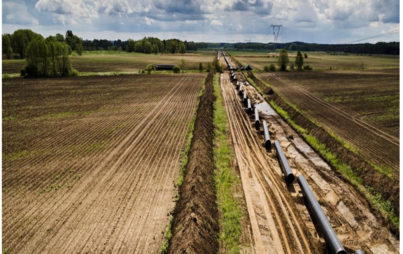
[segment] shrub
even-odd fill
[[[265,65],[264,67],[264,71],[267,72],[270,70],[268,65]]]
[[[203,72],[203,66],[201,62],[199,64],[199,71],[200,73]]]
[[[153,65],[152,64],[148,64],[150,65],[147,65],[146,70],[149,75],[153,69]]]
[[[276,68],[274,64],[270,64],[269,66],[269,70],[272,71],[276,71]]]
[[[173,72],[176,73],[180,73],[181,70],[179,66],[177,65],[176,64],[173,68]]]
[[[294,70],[294,63],[290,63],[290,65],[289,65],[291,70]]]
[[[308,56],[305,52],[304,57],[307,58],[308,58]]]
[[[208,63],[207,66],[207,72],[210,72],[212,67],[211,63]]]
[[[304,70],[313,70],[313,68],[308,65],[305,65],[304,68]]]
[[[279,55],[278,60],[278,64],[280,68],[281,71],[286,71],[287,65],[289,62],[288,54],[286,50],[284,49],[282,49]]]
[[[21,74],[19,75],[24,76],[27,74],[25,68],[21,68],[21,73],[20,71]]]

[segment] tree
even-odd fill
[[[139,40],[139,42],[136,42],[134,46],[134,51],[137,52],[141,53],[145,52],[143,50],[142,44]],[[129,48],[129,43],[128,46]]]
[[[135,48],[135,44],[134,40],[130,39],[127,40],[126,50],[127,52],[131,52],[136,51],[137,53],[137,50]]]
[[[8,34],[3,34],[2,37],[2,54],[8,55],[6,56],[8,57],[6,58],[11,59],[12,53],[13,55],[13,50],[11,46],[11,41],[10,37],[12,37]]]
[[[203,66],[201,62],[199,64],[199,71],[200,73],[203,72]]]
[[[185,63],[186,65],[185,59],[181,59],[181,69],[184,70],[185,68]]]
[[[12,34],[11,39],[11,45],[13,49],[14,53],[20,54],[19,55],[21,59],[25,58],[27,48],[29,43],[33,41],[35,39],[39,37],[43,39],[42,35],[37,34],[32,31],[28,29],[19,29],[21,30],[17,30]]]
[[[144,45],[144,53],[149,54],[150,54],[152,50],[152,46],[150,42],[147,41]]]
[[[287,51],[284,49],[283,48],[280,52],[278,59],[278,64],[279,66],[281,71],[285,71],[288,63],[289,63],[289,60]]]
[[[304,60],[301,52],[299,51],[298,50],[297,55],[295,61],[295,65],[297,66],[297,70],[302,70],[303,64],[304,64]]]
[[[26,60],[27,64],[26,69],[27,74],[31,76],[47,76],[48,70],[48,47],[46,42],[45,39],[41,38],[35,38],[28,46],[26,52]]]
[[[176,73],[180,73],[181,70],[179,66],[177,65],[176,64],[173,68],[173,72]]]
[[[61,42],[65,42],[64,36],[62,35],[63,34],[57,33],[55,37],[57,41]]]
[[[158,45],[154,45],[153,44],[152,51],[156,56],[159,52],[159,48]]]
[[[185,44],[181,43],[180,46],[179,52],[182,54],[186,53],[186,48]]]
[[[147,73],[150,74],[153,69],[153,65],[152,64],[148,64],[146,68]]]
[[[82,55],[84,48],[83,49],[83,44],[81,39],[79,39],[75,46],[77,54],[80,56]]]

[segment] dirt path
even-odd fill
[[[271,76],[267,76],[268,82],[275,88],[278,93],[282,94],[285,98],[312,117],[322,125],[333,133],[365,156],[369,160],[378,165],[385,165],[394,171],[389,173],[399,181],[399,139],[369,124],[362,121],[357,121],[353,116],[334,106],[316,97],[304,89],[292,84],[285,80],[281,79],[274,74],[269,75]]]
[[[194,112],[197,95],[200,89],[202,76],[185,76],[178,79],[176,83],[168,82],[164,88],[159,88],[149,97],[141,98],[150,88],[141,91],[132,83],[130,93],[122,95],[131,99],[126,105],[122,105],[124,111],[120,114],[100,115],[101,119],[94,117],[84,118],[78,129],[71,129],[81,133],[84,141],[91,144],[87,138],[92,136],[90,132],[101,133],[108,130],[109,123],[128,126],[115,136],[111,134],[108,147],[96,153],[89,153],[85,156],[72,153],[59,154],[56,149],[56,156],[49,155],[47,161],[39,161],[34,156],[9,163],[3,172],[3,188],[8,190],[3,196],[3,248],[16,253],[50,253],[97,252],[156,253],[160,249],[163,238],[161,232],[166,229],[168,222],[167,213],[172,210],[174,203],[172,199],[174,188],[172,181],[177,178],[179,169],[179,156],[184,143],[188,124]],[[61,143],[73,144],[75,134],[66,129],[61,132]],[[37,145],[38,150],[51,148],[57,134]],[[70,174],[76,174],[76,179],[72,186],[66,188],[66,181],[61,181]],[[63,174],[57,175],[57,169],[67,167],[72,169]],[[48,191],[42,191],[50,185],[54,186]],[[18,165],[22,166],[25,171],[18,170]],[[132,98],[140,97],[138,101]],[[65,136],[63,132],[71,134]]]
[[[253,129],[253,119],[248,117],[245,113],[234,85],[229,80],[229,73],[224,73],[221,77],[222,91],[231,125],[231,131],[241,175],[252,228],[256,253],[325,253],[326,246],[322,237],[318,232],[307,211],[298,184],[286,185],[274,151],[269,154],[264,148],[263,134]],[[247,93],[253,104],[258,104],[260,116],[268,122],[272,140],[278,139],[295,175],[301,174],[305,176],[321,206],[346,249],[349,254],[360,248],[367,253],[378,253],[382,249],[383,253],[399,253],[399,242],[388,230],[382,217],[374,215],[368,207],[368,203],[356,192],[354,188],[342,181],[330,168],[270,107],[256,91],[252,86],[245,86]],[[243,79],[243,75],[238,75],[239,80]]]

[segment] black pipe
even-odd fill
[[[294,180],[294,175],[289,165],[278,140],[274,140],[276,141],[274,143],[280,165],[283,171],[286,182],[288,184],[292,183]]]
[[[248,100],[247,96],[247,92],[245,90],[243,93],[243,100],[244,106],[247,106],[247,98]]]
[[[247,112],[249,115],[252,114],[251,102],[250,99],[247,99]]]
[[[258,131],[259,130],[260,124],[258,110],[256,107],[254,112],[255,114],[255,127]]]
[[[243,92],[242,87],[243,89],[242,84],[240,84],[239,89],[239,95],[241,96]]]
[[[263,127],[264,131],[265,145],[266,149],[271,150],[271,144],[270,137],[266,121],[264,119],[263,121]]]
[[[303,195],[307,204],[308,209],[311,211],[311,215],[315,220],[317,222],[326,242],[331,254],[346,254],[346,252],[339,240],[328,220],[311,190],[306,180],[303,175],[298,175],[298,182],[302,190]]]

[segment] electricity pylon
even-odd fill
[[[283,28],[283,26],[281,25],[274,25],[272,24],[270,28],[270,29],[272,28],[273,29],[274,41],[275,42],[279,41],[278,40],[278,37],[281,32],[282,32]]]

